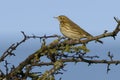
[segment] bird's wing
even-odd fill
[[[78,25],[72,21],[70,19],[70,22],[69,22],[71,26],[72,29],[74,29],[74,31],[79,32],[81,34],[88,36],[92,36],[92,35],[80,27],[78,26],[80,25]]]

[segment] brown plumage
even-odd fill
[[[93,36],[80,27],[67,17],[63,15],[59,15],[61,16],[55,17],[59,20],[60,24],[60,30],[63,35],[71,39],[76,39],[89,38],[93,37]],[[99,40],[95,40],[97,41],[101,43],[103,42]]]

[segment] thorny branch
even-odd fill
[[[0,62],[4,61],[5,58],[9,55],[10,56],[14,55],[14,56],[16,55],[12,52],[15,50],[17,50],[15,49],[27,40],[31,38],[35,38],[33,39],[37,38],[41,39],[40,40],[44,38],[47,39],[47,38],[51,38],[60,37],[56,35],[47,36],[45,35],[40,37],[38,36],[32,35],[34,36],[27,36],[22,30],[21,32],[23,35],[23,39],[19,42],[17,42],[11,45],[3,54],[0,58]]]
[[[91,41],[107,37],[113,37],[115,40],[115,38],[120,30],[120,20],[114,17],[114,18],[117,23],[117,25],[114,31],[113,29],[113,32],[108,32],[106,31],[102,34],[94,37],[90,39],[80,40],[67,40],[64,38],[57,35],[47,36],[45,35],[40,37],[38,36],[33,35],[31,36],[27,36],[22,30],[21,33],[23,34],[24,38],[19,42],[12,44],[3,54],[0,58],[0,62],[4,61],[7,56],[10,55],[10,56],[13,55],[15,56],[16,55],[12,52],[19,46],[27,40],[32,38],[35,39],[37,38],[41,40],[42,38],[43,40],[43,42],[40,49],[34,53],[30,55],[22,62],[16,67],[9,72],[7,67],[8,63],[6,61],[6,78],[8,79],[15,78],[13,79],[20,77],[18,78],[22,78],[26,79],[27,78],[26,75],[32,76],[33,78],[33,75],[30,75],[30,71],[32,70],[32,67],[37,66],[47,66],[51,65],[55,67],[49,70],[51,71],[46,72],[41,75],[35,77],[35,79],[41,79],[39,78],[45,79],[44,75],[49,74],[49,76],[55,74],[55,72],[63,68],[63,65],[68,62],[76,62],[74,63],[81,62],[85,62],[89,64],[89,65],[94,63],[95,64],[107,64],[107,72],[111,69],[109,68],[111,64],[120,64],[120,60],[113,60],[113,55],[110,54],[110,52],[108,52],[108,58],[109,56],[110,60],[98,60],[94,58],[100,58],[98,57],[100,56],[87,56],[83,55],[83,52],[79,51],[69,51],[70,48],[68,47],[78,44],[85,44]],[[44,41],[48,38],[54,38],[56,37],[59,39],[54,41],[48,45],[46,45],[46,41]],[[45,62],[41,61],[41,57],[46,56],[49,60],[49,62]],[[23,71],[26,67],[26,71],[23,72]],[[68,50],[65,49],[67,45]],[[68,54],[70,53],[73,53],[73,55]],[[5,75],[1,70],[0,72]],[[68,51],[66,55],[66,53],[65,51]],[[93,58],[96,60],[92,60]]]

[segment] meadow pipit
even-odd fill
[[[78,39],[76,40],[84,38],[89,38],[93,37],[93,36],[80,27],[75,23],[67,17],[63,15],[59,15],[61,16],[55,17],[56,18],[59,20],[60,24],[60,30],[63,35],[71,39],[75,39],[73,40]],[[103,43],[103,42],[99,40],[95,40],[98,42]]]

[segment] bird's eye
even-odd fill
[[[61,17],[62,20],[64,20],[64,17]]]
[[[64,18],[60,17],[61,20]]]

